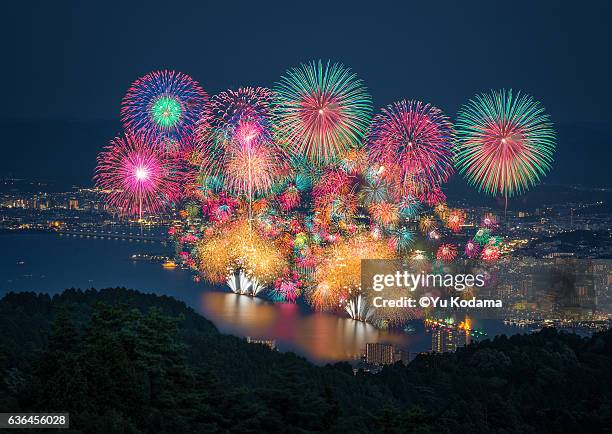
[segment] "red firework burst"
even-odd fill
[[[452,244],[442,244],[438,249],[436,255],[437,259],[446,262],[452,262],[457,254],[457,247]]]
[[[279,204],[284,211],[289,211],[299,206],[300,204],[300,192],[294,185],[290,185],[278,198]]]
[[[493,262],[499,259],[501,253],[498,247],[493,245],[486,245],[482,250],[481,254],[481,258],[485,261],[489,262]]]
[[[398,223],[399,219],[399,208],[394,204],[386,202],[382,202],[373,204],[369,207],[369,211],[371,216],[373,220],[381,225],[381,226],[386,227],[392,226]]]

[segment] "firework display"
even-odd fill
[[[286,147],[293,155],[302,156],[317,164],[327,164],[335,161],[351,149],[359,147],[368,129],[372,107],[371,99],[361,80],[349,69],[338,63],[330,64],[319,61],[301,65],[288,70],[274,89],[276,95],[274,121],[277,140]]]
[[[125,129],[130,131],[151,133],[170,138],[181,138],[189,136],[197,122],[205,110],[208,98],[206,92],[188,75],[178,72],[164,70],[150,73],[136,80],[130,87],[123,100],[121,110],[121,119]]]
[[[465,217],[462,210],[453,210],[448,212],[446,220],[447,226],[454,232],[460,232],[461,228],[465,221]]]
[[[209,115],[200,121],[197,130],[198,150],[202,154],[201,175],[207,178],[220,180],[223,190],[236,194],[246,194],[258,196],[267,194],[276,182],[289,174],[288,157],[280,146],[272,139],[269,116],[269,106],[271,99],[271,92],[263,88],[241,88],[236,91],[222,92],[211,99]]]
[[[549,118],[542,106],[529,95],[505,90],[478,95],[460,110],[456,124],[458,141],[457,156],[457,168],[479,191],[508,198],[525,191],[537,182],[550,170],[555,146],[555,133]]]
[[[415,100],[402,100],[385,107],[371,120],[372,102],[361,79],[341,64],[318,61],[288,69],[273,90],[250,86],[222,92],[210,98],[189,76],[178,72],[156,71],[135,81],[122,102],[121,115],[126,133],[113,140],[100,154],[94,180],[110,205],[124,215],[144,217],[164,211],[175,212],[169,231],[179,265],[193,270],[194,280],[224,286],[239,295],[260,296],[274,302],[289,303],[306,302],[315,310],[330,311],[383,328],[402,327],[410,320],[425,315],[417,308],[374,307],[368,289],[361,287],[361,259],[399,259],[421,272],[442,273],[454,263],[494,266],[507,253],[507,241],[494,214],[478,215],[447,203],[444,186],[456,166],[475,186],[491,194],[509,196],[526,190],[550,168],[555,135],[540,105],[527,96],[504,91],[478,97],[463,108],[457,121],[458,145],[454,144],[455,126],[438,108]],[[389,298],[405,296],[398,288],[389,290]]]
[[[457,247],[452,244],[442,244],[438,249],[436,255],[437,259],[441,260],[445,262],[451,262],[457,255]]]
[[[419,101],[410,101],[402,100],[386,107],[374,118],[372,129],[367,145],[372,162],[381,167],[383,177],[396,187],[395,193],[406,194],[417,194],[424,198],[448,179],[453,170],[452,161],[452,126],[450,120],[437,108]]]
[[[138,215],[141,220],[143,212],[154,213],[159,211],[179,198],[181,173],[175,159],[163,152],[155,137],[142,134],[127,133],[123,136],[115,138],[99,155],[95,178],[96,186],[102,190],[107,191],[108,203],[125,215]]]

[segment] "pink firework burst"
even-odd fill
[[[210,103],[209,115],[208,119],[212,128],[219,130],[225,130],[237,125],[242,119],[269,119],[273,95],[269,89],[261,87],[242,87],[235,90],[228,90],[220,93],[212,97]]]
[[[288,176],[291,170],[286,152],[272,139],[269,121],[269,106],[271,95],[269,90],[262,88],[242,88],[235,91],[228,91],[212,97],[210,115],[201,121],[197,130],[197,141],[203,155],[202,170],[203,174],[219,178],[223,184],[225,190],[235,194],[264,195],[268,193],[274,184]]]
[[[480,253],[480,245],[472,240],[469,240],[466,244],[465,249],[464,251],[466,256],[471,259],[474,259],[478,257]]]
[[[446,194],[437,186],[422,192],[418,195],[419,200],[425,203],[430,206],[434,206],[438,204],[443,203],[446,199]]]
[[[141,219],[143,212],[156,213],[179,198],[181,189],[180,184],[181,174],[176,160],[163,151],[151,135],[126,133],[124,136],[115,138],[98,156],[98,163],[94,177],[97,187],[105,192],[108,204],[118,209],[122,214],[131,215],[138,215]]]
[[[481,226],[492,230],[496,229],[498,225],[497,220],[495,216],[491,214],[486,214],[482,219]]]
[[[278,198],[279,203],[281,208],[285,211],[289,211],[299,206],[301,201],[300,197],[300,193],[295,185],[290,185]]]
[[[294,303],[301,293],[301,289],[302,283],[299,279],[299,277],[296,273],[291,276],[285,277],[278,279],[275,283],[274,289],[277,295],[279,295],[282,300]]]
[[[457,254],[457,247],[452,244],[442,244],[438,249],[436,255],[437,259],[446,262],[452,262]]]
[[[382,175],[390,182],[398,186],[401,194],[412,193],[422,194],[444,183],[453,172],[452,159],[452,140],[453,132],[450,120],[436,107],[417,101],[402,100],[386,107],[374,118],[372,131],[367,142],[369,154],[373,162],[382,167]]]
[[[272,187],[274,183],[281,180],[290,171],[284,156],[284,152],[269,140],[269,136],[259,123],[246,121],[238,124],[234,132],[234,140],[226,147],[223,161],[224,169],[221,174],[224,180],[224,184],[228,190],[238,193],[246,193],[250,190],[257,195],[266,194]]]

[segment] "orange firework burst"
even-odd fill
[[[200,259],[199,270],[206,280],[212,283],[224,283],[228,274],[228,270],[234,259],[229,240],[221,234],[218,233],[204,238],[200,242],[197,247],[198,258]]]
[[[461,210],[453,210],[448,213],[447,224],[448,228],[455,232],[460,232],[461,228],[465,221],[465,213]]]
[[[387,202],[373,203],[369,208],[370,215],[374,221],[385,227],[393,226],[397,224],[399,220],[399,208],[394,204]]]
[[[333,290],[327,282],[322,282],[309,289],[306,295],[308,301],[315,309],[320,311],[333,309],[334,307],[338,306],[341,294]]]
[[[444,203],[437,203],[439,204],[435,205],[434,210],[438,215],[441,219],[445,219],[448,214],[449,210],[448,206]]]
[[[358,174],[364,172],[367,168],[369,163],[368,158],[367,152],[363,149],[351,149],[344,155],[341,161],[341,166],[347,173],[354,174]]]

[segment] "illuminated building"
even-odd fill
[[[452,352],[456,351],[457,347],[457,338],[459,331],[457,330],[438,327],[432,330],[432,352],[442,353],[447,352]]]
[[[258,339],[247,336],[247,339],[246,337],[248,343],[258,344],[266,346],[273,350],[277,349],[276,348],[276,342],[275,340],[267,339]]]
[[[366,348],[366,362],[370,364],[377,365],[385,365],[394,363],[394,350],[393,346],[389,344],[377,343],[367,343]]]
[[[454,352],[458,347],[462,347],[470,344],[473,336],[480,337],[487,334],[473,329],[470,318],[466,316],[465,319],[456,325],[451,319],[443,320],[427,319],[425,322],[426,327],[431,330],[432,336],[432,344],[431,348],[432,352],[442,353],[447,352]]]

